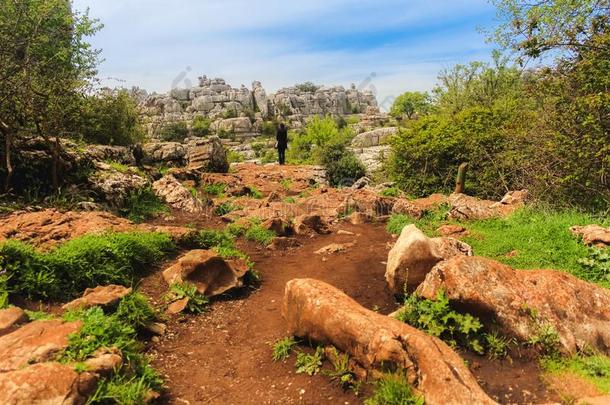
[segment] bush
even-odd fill
[[[132,232],[130,233],[109,233],[102,235],[86,235],[67,242],[55,249],[44,253],[37,252],[32,247],[18,241],[7,241],[0,245],[0,269],[10,277],[6,287],[10,293],[33,299],[42,298],[63,299],[70,298],[82,293],[86,289],[100,285],[115,284],[128,285],[132,284],[136,276],[145,274],[151,266],[175,251],[175,246],[168,234],[154,233]]]
[[[326,168],[326,174],[330,184],[334,186],[351,186],[357,180],[365,175],[366,171],[364,165],[360,162],[352,151],[348,150],[344,143],[333,143],[325,146],[321,154],[321,164]]]
[[[168,123],[162,126],[158,133],[159,138],[163,141],[183,142],[188,135],[188,128],[186,123],[182,121],[178,122]]]
[[[322,86],[319,86],[309,81],[305,82],[294,85],[296,86],[294,87],[302,92],[315,92]]]
[[[210,134],[210,129],[212,122],[210,118],[199,115],[194,117],[191,127],[191,132],[193,136],[200,137],[206,136]]]
[[[120,214],[135,223],[141,223],[148,219],[154,218],[160,215],[168,213],[169,209],[157,196],[150,186],[131,191],[124,203],[124,207],[119,210]]]
[[[81,121],[80,125],[84,140],[91,143],[110,145],[129,145],[142,142],[144,138],[144,130],[140,121],[140,115],[136,102],[125,89],[112,94],[107,93],[85,97],[80,115]]]

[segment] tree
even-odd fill
[[[533,2],[521,0],[490,0],[497,8],[497,17],[500,23],[495,32],[491,35],[492,39],[504,48],[509,48],[517,52],[523,57],[538,58],[549,52],[574,55],[583,51],[588,48],[601,46],[590,39],[608,25],[610,17],[610,0],[542,0]]]
[[[101,26],[85,14],[72,11],[70,0],[0,0],[0,44],[0,111],[2,115],[0,126],[5,142],[5,190],[9,191],[14,168],[11,161],[12,147],[16,137],[26,134],[35,134],[44,138],[53,155],[52,175],[54,190],[58,189],[58,174],[61,148],[60,137],[71,135],[77,121],[83,96],[95,75],[99,52],[92,48],[84,39],[97,31]]]
[[[426,114],[429,110],[430,104],[430,95],[426,92],[405,92],[396,98],[390,110],[390,114],[395,117],[405,116],[409,119],[413,118],[415,114],[420,115]]]

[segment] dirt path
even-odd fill
[[[260,289],[242,295],[215,302],[207,314],[172,319],[169,323],[169,333],[150,349],[155,358],[154,365],[167,379],[169,390],[165,403],[216,404],[280,404],[362,403],[352,392],[344,392],[323,375],[311,377],[294,373],[294,356],[285,363],[274,363],[271,359],[271,343],[287,334],[281,314],[281,305],[285,283],[292,278],[309,277],[323,280],[341,289],[366,307],[388,313],[395,309],[394,301],[384,283],[385,261],[387,257],[389,237],[382,226],[357,226],[345,225],[340,228],[355,232],[354,236],[333,234],[302,240],[303,246],[290,252],[273,252],[257,249],[250,244],[246,249],[264,278]],[[166,289],[159,271],[142,282],[142,290],[154,297],[160,297]],[[323,261],[322,256],[313,254],[315,250],[331,243],[355,242],[348,252],[327,255],[327,261]]]

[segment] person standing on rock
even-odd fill
[[[288,144],[287,128],[284,123],[280,123],[280,124],[277,130],[276,137],[276,147],[278,151],[279,162],[280,166],[285,164],[285,152],[287,148]]]

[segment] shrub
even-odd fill
[[[226,184],[222,183],[214,183],[210,184],[206,184],[203,188],[203,191],[208,194],[211,195],[218,197],[223,196],[225,192],[226,188]]]
[[[285,337],[278,340],[273,344],[273,351],[272,355],[273,361],[277,362],[278,361],[282,361],[288,358],[293,349],[298,343],[293,337]]]
[[[133,326],[134,328],[139,329],[143,328],[155,320],[156,316],[156,312],[152,307],[148,299],[140,293],[136,292],[132,292],[121,299],[115,313],[116,318],[123,322]]]
[[[0,268],[9,276],[7,288],[9,292],[30,298],[42,298],[65,299],[81,293],[85,289],[100,285],[115,284],[130,285],[137,276],[145,273],[155,263],[174,252],[175,246],[169,235],[158,233],[130,232],[132,233],[109,233],[102,235],[86,235],[67,242],[55,249],[44,253],[37,252],[32,247],[20,242],[7,241],[0,245]]]
[[[429,334],[440,338],[452,346],[458,345],[469,348],[474,351],[480,354],[484,353],[484,348],[481,341],[480,333],[483,326],[479,319],[469,314],[461,314],[452,309],[449,304],[449,300],[441,290],[434,301],[421,298],[414,294],[409,296],[405,299],[404,306],[397,315],[397,319],[410,325],[423,330]]]
[[[382,190],[380,194],[383,196],[390,197],[399,197],[401,193],[400,189],[394,186],[386,188],[383,190]]]
[[[365,405],[424,405],[424,397],[416,396],[409,385],[405,376],[401,374],[386,374],[375,383],[375,392],[373,396],[365,401]]]
[[[239,152],[232,150],[228,150],[227,153],[227,161],[230,163],[237,163],[245,161],[246,159],[245,155]]]
[[[177,122],[169,123],[162,126],[162,127],[159,131],[158,135],[161,140],[164,141],[182,142],[188,135],[188,128],[186,123],[182,121]]]
[[[200,137],[206,136],[210,134],[210,129],[212,122],[210,118],[199,115],[194,117],[191,127],[191,132],[193,136]]]
[[[112,94],[108,93],[85,97],[80,115],[80,131],[87,142],[108,145],[129,145],[144,141],[144,130],[141,124],[137,103],[125,89]]]
[[[324,349],[318,346],[313,354],[309,354],[305,352],[298,352],[295,364],[296,369],[296,373],[305,373],[311,376],[312,375],[316,374],[320,371],[324,357]]]
[[[213,213],[218,216],[222,216],[227,214],[235,210],[239,209],[239,207],[231,202],[229,201],[225,201],[215,207]]]
[[[366,172],[364,165],[360,162],[352,151],[348,150],[344,143],[332,143],[323,148],[321,155],[321,163],[325,168],[328,179],[331,185],[336,186],[351,186],[355,181],[364,176]]]
[[[140,223],[148,219],[154,218],[158,216],[169,212],[169,208],[160,200],[154,192],[151,187],[144,187],[130,192],[124,203],[124,206],[119,211],[121,215],[136,223]]]
[[[322,86],[319,86],[309,81],[305,82],[294,85],[296,86],[294,87],[302,92],[315,92]]]

